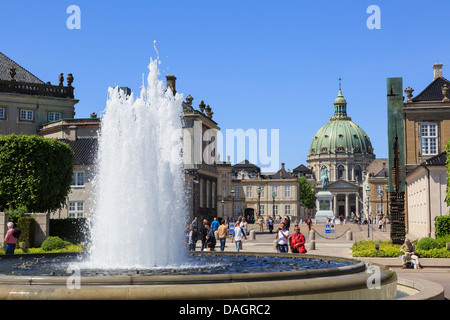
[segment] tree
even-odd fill
[[[299,177],[298,180],[300,184],[299,190],[300,194],[300,202],[304,204],[307,208],[311,209],[315,207],[316,203],[316,196],[314,191],[314,187],[307,181],[306,177]]]
[[[55,139],[48,139],[38,136],[11,135],[7,136],[0,136],[0,210],[25,207],[31,212],[52,212],[64,206],[72,182],[73,168],[73,150],[66,144]]]

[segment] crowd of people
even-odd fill
[[[205,219],[199,223],[197,216],[187,227],[187,246],[190,251],[195,251],[197,247],[197,241],[201,242],[200,251],[217,251],[215,250],[225,251],[226,242],[228,238],[235,246],[237,253],[242,249],[242,241],[247,239],[249,232],[248,223],[245,217],[238,216],[237,220],[233,222],[228,217],[224,218],[214,218],[212,223]],[[291,222],[289,217],[274,219],[269,215],[265,221],[260,215],[256,219],[250,220],[258,223],[260,232],[264,232],[264,227],[266,227],[271,235],[274,231],[273,230],[275,224],[279,223],[281,225],[276,232],[275,237],[277,240],[277,252],[286,252],[299,253],[306,253],[305,243],[306,241],[305,237],[300,231],[299,222],[296,218],[293,235],[289,233],[290,226]],[[306,221],[309,231],[311,225]]]

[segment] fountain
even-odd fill
[[[9,266],[5,261],[20,259],[15,256],[4,258],[1,264],[7,270],[15,270],[13,275],[0,268],[0,299],[185,299],[395,299],[398,276],[391,270],[380,266],[376,275],[366,268],[366,264],[358,260],[298,254],[258,253],[188,252],[184,246],[186,214],[182,153],[182,95],[166,89],[159,77],[158,60],[150,60],[147,84],[142,86],[141,96],[127,95],[121,88],[110,89],[100,134],[97,173],[95,181],[95,207],[91,247],[87,256],[74,255],[64,258],[62,263],[56,260],[43,262],[48,256],[28,256],[14,266]],[[372,277],[379,286],[375,289],[371,289]],[[50,256],[54,260],[60,257]],[[75,272],[67,274],[69,269]]]
[[[147,85],[143,84],[140,98],[135,99],[133,94],[129,95],[119,88],[109,89],[109,96],[102,122],[98,154],[96,179],[94,183],[96,193],[92,234],[92,246],[90,259],[84,267],[105,268],[145,268],[159,266],[179,265],[185,259],[185,251],[183,245],[187,210],[185,203],[181,136],[182,132],[182,96],[164,88],[162,81],[158,80],[158,60],[150,60]]]

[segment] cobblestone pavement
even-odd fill
[[[315,250],[310,250],[310,242],[306,225],[301,223],[300,227],[301,231],[306,237],[306,247],[309,254],[339,257],[352,258],[352,245],[356,242],[364,240],[385,241],[390,239],[390,227],[388,224],[386,232],[379,231],[374,225],[361,225],[350,223],[336,226],[335,234],[327,234],[325,231],[325,224],[317,224],[312,226],[315,231]],[[383,264],[392,268],[397,274],[399,278],[404,278],[409,280],[422,279],[432,281],[441,284],[444,288],[446,299],[450,298],[450,259],[419,259],[424,268],[420,270],[409,269],[405,270],[401,268],[401,262],[400,258],[354,258],[369,262]],[[249,224],[249,230],[255,230],[255,238],[254,240],[247,236],[248,240],[244,240],[241,252],[277,252],[274,245],[275,233],[270,234],[266,228],[261,233],[257,224]],[[227,240],[225,252],[236,252],[235,244],[229,239]],[[290,232],[293,233],[293,225],[291,223]],[[274,230],[277,230],[278,225],[274,225]],[[347,237],[351,231],[352,238]],[[414,241],[414,237],[406,236]]]

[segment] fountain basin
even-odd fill
[[[79,276],[79,289],[68,286],[69,276],[14,276],[6,275],[0,276],[0,299],[21,299],[30,300],[34,299],[63,300],[142,300],[146,299],[165,300],[251,299],[279,299],[286,300],[291,299],[328,300],[337,299],[341,300],[354,299],[395,299],[397,288],[397,274],[387,267],[380,266],[379,278],[379,289],[368,289],[368,280],[373,274],[367,271],[365,263],[357,260],[313,255],[267,253],[263,255],[288,259],[319,259],[332,261],[345,262],[345,266],[306,270],[274,272],[239,273],[235,274],[179,275],[150,276],[138,274],[127,276]],[[195,254],[201,255],[222,256],[230,255],[251,257],[262,255],[258,253],[225,253],[204,252]]]

